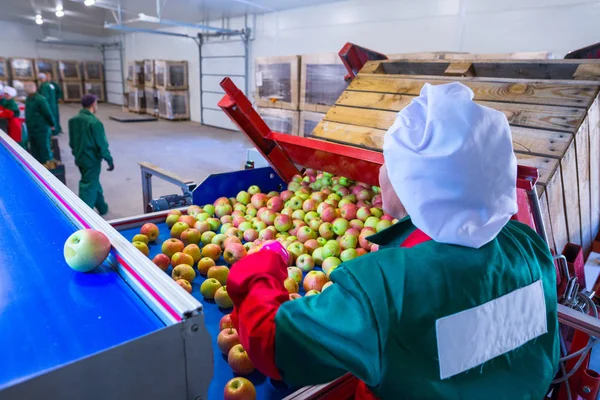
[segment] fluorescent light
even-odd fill
[[[42,18],[41,14],[37,14],[35,17],[36,20],[42,20]]]
[[[95,4],[95,0],[85,0],[84,3],[85,6],[91,6]]]
[[[63,10],[57,10],[55,13],[56,16],[59,17],[59,18],[64,16],[65,14]]]
[[[63,9],[63,8],[62,4],[58,4],[56,7],[56,11],[62,11]]]
[[[36,24],[40,25],[43,24],[43,20],[41,19],[37,19],[35,20]]]

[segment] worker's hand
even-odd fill
[[[112,163],[109,163],[109,167],[108,167],[107,171],[113,171],[115,167],[114,168],[114,163],[110,162]]]

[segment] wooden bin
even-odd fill
[[[0,80],[5,82],[7,81],[9,76],[8,73],[8,64],[6,59],[2,57],[0,57]]]
[[[58,62],[59,68],[60,77],[62,81],[81,81],[82,79],[81,71],[80,62],[72,60],[61,60]]]
[[[550,244],[557,252],[561,252],[567,242],[583,245],[586,252],[590,249],[592,239],[600,228],[600,115],[598,95],[600,88],[600,60],[542,60],[528,61],[442,60],[402,60],[398,61],[376,61],[367,63],[310,136],[318,138],[381,151],[385,132],[393,123],[398,112],[405,107],[417,96],[425,83],[438,84],[459,81],[470,87],[474,92],[476,102],[503,112],[511,125],[514,150],[519,164],[538,168],[540,175],[537,188]]]
[[[301,58],[300,104],[299,107],[301,111],[310,111],[323,113],[327,112],[346,88],[348,84],[344,78],[347,72],[340,58],[336,53],[330,54],[304,55]]]
[[[550,52],[526,52],[504,53],[477,53],[455,52],[420,52],[416,53],[407,53],[391,54],[387,56],[391,60],[405,59],[416,60],[437,59],[456,60],[523,60],[546,59],[550,58],[551,54]]]
[[[51,81],[58,81],[59,79],[57,64],[56,60],[46,59],[34,59],[35,74],[36,78],[40,73],[51,74]]]
[[[11,80],[36,80],[34,65],[32,59],[24,58],[11,58],[10,60]]]
[[[259,114],[267,124],[271,130],[296,136],[298,135],[299,116],[299,112],[297,111],[267,108],[256,108]]]
[[[145,78],[144,77],[144,61],[129,61],[128,66],[128,70],[127,78],[128,84],[138,87],[143,87]]]
[[[84,79],[86,81],[104,81],[103,67],[103,63],[101,62],[87,61],[83,63]]]
[[[144,89],[143,87],[139,87],[131,84],[128,87],[128,107],[129,111],[139,113],[146,113],[146,103]]]
[[[105,95],[104,82],[102,81],[90,81],[84,83],[84,94],[91,94],[95,95],[98,99],[98,102],[106,102]]]
[[[298,110],[299,106],[299,63],[300,57],[296,56],[286,56],[282,57],[268,57],[262,58],[258,56],[255,60],[255,102],[259,107],[276,108],[292,110]]]
[[[159,91],[154,88],[145,86],[144,90],[145,94],[146,106],[146,113],[158,117],[159,115]]]
[[[81,82],[75,81],[66,81],[62,83],[63,96],[64,102],[80,102],[83,95],[83,90]]]
[[[154,66],[155,70],[155,86],[160,89],[167,90],[188,90],[188,65],[187,61],[177,61],[155,60]]]
[[[320,113],[308,111],[300,111],[300,117],[298,135],[305,137],[311,136],[313,132],[320,122],[324,119],[325,115],[324,113]]]
[[[160,90],[158,94],[159,104],[159,114],[160,118],[168,120],[190,120],[189,95],[189,91],[174,91]]]
[[[144,60],[144,83],[145,87],[155,88],[155,67],[154,65],[155,61],[153,60]]]

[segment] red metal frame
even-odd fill
[[[363,67],[366,62],[373,60],[388,60],[387,56],[383,54],[348,42],[338,53],[349,74],[345,75],[345,80],[350,80],[354,78]]]

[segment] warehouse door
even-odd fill
[[[122,55],[122,48],[120,44],[109,45],[103,46],[103,51],[105,74],[106,92],[107,102],[111,104],[123,105],[123,97],[124,89]]]

